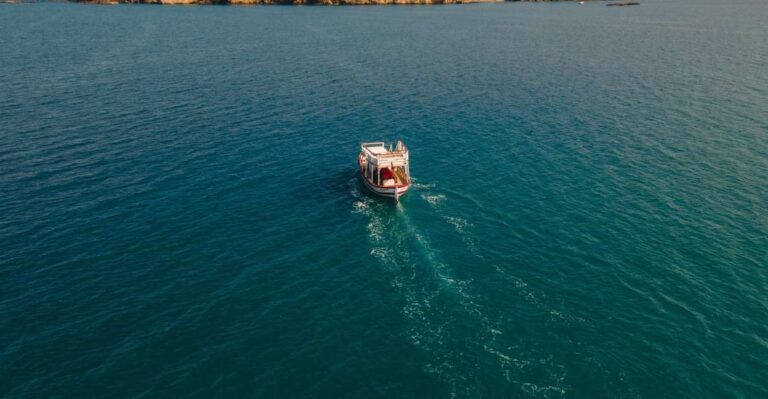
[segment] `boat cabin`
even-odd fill
[[[390,145],[389,149],[383,142],[362,143],[359,158],[360,172],[367,183],[379,188],[405,188],[410,185],[409,156],[408,150],[402,141],[398,141],[394,148]]]

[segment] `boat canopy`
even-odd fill
[[[376,142],[362,143],[361,148],[364,155],[367,161],[378,168],[390,168],[407,165],[408,161],[408,151],[404,144],[400,141],[398,141],[395,149],[389,148],[382,142]]]

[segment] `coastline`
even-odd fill
[[[128,4],[180,5],[439,5],[462,4],[491,3],[518,2],[543,2],[564,1],[562,0],[515,0],[511,1],[507,0],[68,0],[72,2],[109,5]]]
[[[574,2],[579,0],[57,0],[52,2],[65,2],[104,5],[135,4],[166,5],[342,5],[442,5],[515,2],[530,3]],[[40,1],[20,0],[0,0],[0,4],[15,4],[36,3]],[[639,3],[620,3],[608,3],[607,5],[634,5]],[[592,3],[598,0],[585,0]],[[578,2],[583,4],[584,0]]]

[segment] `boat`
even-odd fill
[[[388,148],[384,142],[369,142],[361,144],[361,150],[358,157],[359,172],[364,183],[369,190],[380,196],[391,198],[398,202],[400,197],[407,192],[411,185],[409,166],[409,151],[403,142],[398,140],[393,149],[391,144]]]

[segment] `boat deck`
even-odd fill
[[[407,156],[407,149],[397,150],[390,150],[382,143],[369,143],[362,146],[363,150],[368,153],[371,157],[379,159],[396,158],[403,158]]]

